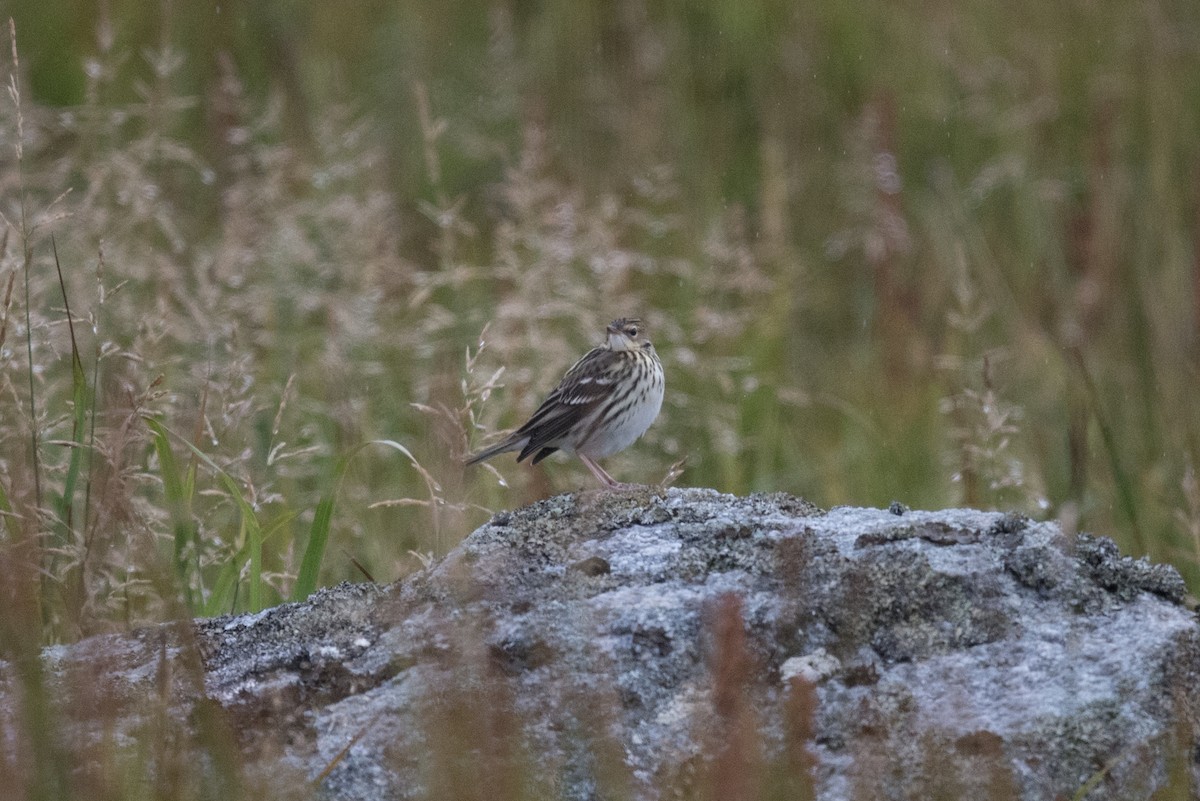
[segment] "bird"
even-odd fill
[[[505,452],[519,451],[518,462],[532,456],[531,464],[536,464],[556,451],[576,455],[598,480],[610,490],[631,487],[615,480],[595,461],[622,451],[642,436],[659,414],[664,396],[665,378],[662,364],[651,342],[647,339],[642,321],[636,318],[618,318],[606,326],[606,342],[588,352],[571,367],[526,423],[500,442],[466,458],[466,466],[478,463]]]

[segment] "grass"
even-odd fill
[[[0,137],[3,229],[0,263],[0,563],[6,660],[46,644],[181,616],[259,609],[341,580],[394,580],[447,551],[490,512],[589,483],[580,465],[553,460],[532,470],[503,459],[464,473],[458,460],[488,437],[520,422],[612,316],[643,315],[668,368],[665,411],[643,441],[609,465],[623,480],[656,481],[683,468],[679,481],[733,492],[788,489],[818,503],[1009,508],[1114,536],[1125,550],[1178,565],[1194,592],[1200,579],[1200,414],[1194,400],[1200,339],[1200,141],[1200,11],[1188,2],[1019,4],[999,16],[991,4],[818,6],[801,12],[775,2],[556,11],[471,4],[445,15],[408,1],[379,10],[354,2],[335,14],[301,3],[287,21],[250,8],[213,22],[197,7],[61,9],[16,0]],[[46,57],[49,18],[70,32],[71,61]]]

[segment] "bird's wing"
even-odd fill
[[[529,436],[518,458],[519,461],[562,437],[604,399],[610,395],[612,385],[616,378],[612,371],[620,359],[610,349],[599,347],[588,352],[566,373],[558,385],[514,436]]]

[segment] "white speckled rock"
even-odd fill
[[[967,797],[1069,798],[1090,782],[1089,800],[1146,798],[1172,778],[1200,784],[1194,759],[1200,718],[1200,631],[1175,570],[1121,557],[1109,540],[1082,536],[1069,543],[1055,525],[971,510],[912,512],[841,508],[824,513],[788,495],[734,497],[707,490],[559,496],[492,519],[438,565],[387,590],[343,586],[257,616],[198,622],[194,638],[204,659],[204,693],[234,715],[251,763],[266,776],[284,769],[313,778],[341,755],[321,787],[329,799],[436,797],[430,753],[449,747],[432,722],[446,709],[477,715],[479,731],[501,739],[522,764],[531,796],[594,799],[615,783],[628,798],[656,798],[668,791],[687,797],[689,778],[712,759],[713,728],[721,722],[712,678],[713,612],[730,593],[739,599],[748,658],[744,695],[768,762],[783,748],[789,677],[816,681],[812,738],[813,786],[817,799]],[[46,655],[60,676],[72,660],[95,658],[96,650],[117,652],[113,694],[132,698],[155,678],[156,637],[88,641]],[[175,688],[178,714],[186,716],[198,697],[199,683]],[[173,649],[190,647],[175,628],[162,630]]]

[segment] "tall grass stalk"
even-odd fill
[[[90,554],[95,530],[92,520],[92,494],[95,476],[95,457],[98,391],[101,374],[100,370],[103,353],[98,325],[95,314],[91,315],[94,346],[91,382],[90,402],[88,412],[89,429],[87,433],[87,467],[83,511],[83,517],[85,558],[80,575],[86,574],[87,555]],[[98,307],[103,308],[105,292],[103,285],[103,251],[100,250],[97,257],[96,278]]]
[[[34,373],[35,369],[33,350],[32,302],[30,287],[30,274],[32,267],[32,253],[31,230],[28,222],[23,161],[24,117],[22,112],[20,86],[17,78],[20,68],[15,23],[10,16],[8,23],[11,47],[11,69],[8,87],[8,92],[16,120],[16,136],[13,143],[18,194],[19,222],[18,229],[21,235],[25,326],[30,432],[30,448],[34,494],[32,509],[36,515],[42,507],[42,500],[39,434]],[[29,521],[36,528],[40,528],[40,520]]]
[[[1098,428],[1112,474],[1119,503],[1130,529],[1134,544],[1139,554],[1146,554],[1148,544],[1139,523],[1138,504],[1134,485],[1123,464],[1123,459],[1111,421],[1106,413],[1098,391],[1084,356],[1080,350],[1072,349],[1069,353],[1070,360],[1079,378]]]

